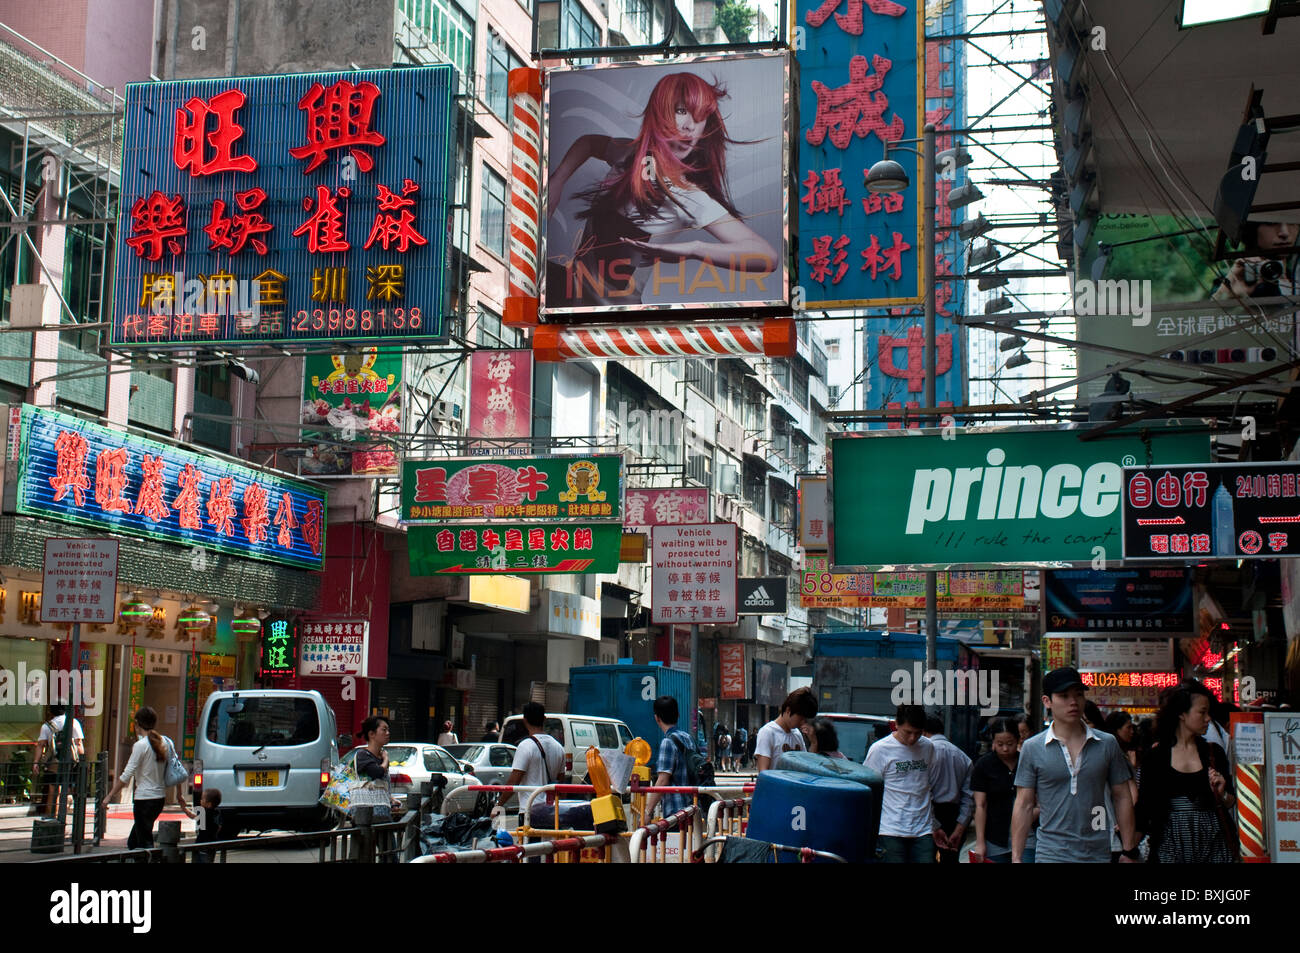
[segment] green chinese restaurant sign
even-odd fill
[[[609,573],[618,571],[623,526],[616,523],[590,524],[502,524],[472,526],[460,525],[441,528],[413,526],[408,530],[411,575],[463,574]]]

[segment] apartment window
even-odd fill
[[[502,316],[479,303],[479,316],[476,324],[477,332],[477,342],[479,346],[491,348],[515,348],[519,346],[517,329],[503,327]]]
[[[487,47],[486,96],[488,104],[493,113],[504,123],[509,124],[510,114],[510,102],[508,94],[508,74],[510,70],[524,67],[522,60],[513,53],[500,35],[495,30],[489,30]]]
[[[716,376],[714,362],[694,359],[686,359],[685,364],[685,381],[699,391],[712,402],[716,392]]]
[[[706,487],[712,487],[711,470],[711,459],[707,454],[687,455],[687,477],[691,480]]]
[[[640,34],[644,42],[651,42],[650,34],[652,23],[652,10],[650,0],[624,0],[623,7],[628,24]]]
[[[563,0],[562,9],[562,45],[564,49],[587,48],[601,46],[600,32],[594,19],[585,11],[577,0]],[[587,63],[591,60],[575,60],[576,63]]]
[[[480,244],[504,258],[505,252],[507,195],[505,180],[486,164],[482,165]]]
[[[446,60],[454,65],[465,75],[474,73],[474,20],[450,0],[399,0],[399,10],[405,15],[410,26],[424,34],[428,39],[429,45]]]

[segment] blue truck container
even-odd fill
[[[634,735],[642,737],[656,747],[662,735],[654,719],[653,700],[660,695],[671,695],[677,700],[680,715],[679,726],[689,732],[692,707],[689,702],[690,690],[690,674],[662,666],[644,665],[600,665],[570,668],[568,713],[616,718],[626,723]]]

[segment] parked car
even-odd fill
[[[334,820],[318,801],[330,777],[331,767],[339,762],[334,713],[318,691],[251,689],[230,692],[214,692],[208,697],[199,720],[193,769],[193,798],[198,803],[205,787],[221,790],[223,819],[234,829],[327,829]]]
[[[516,749],[514,745],[498,743],[479,743],[450,745],[446,746],[446,750],[459,761],[467,766],[481,784],[504,784],[508,780]]]
[[[586,774],[586,752],[589,747],[623,749],[633,738],[632,732],[624,722],[612,718],[571,714],[546,715],[543,729],[558,740],[565,750],[565,774],[578,784]],[[502,725],[501,742],[516,746],[527,737],[527,728],[521,715],[510,715]],[[565,779],[553,779],[558,783]]]
[[[418,792],[421,784],[436,774],[444,775],[448,781],[443,793],[448,793],[461,786],[480,783],[473,774],[463,770],[461,764],[445,748],[429,743],[414,743],[392,742],[384,746],[389,758],[389,770],[390,790],[394,797],[400,798],[410,793]],[[443,804],[443,813],[450,813],[454,810],[469,810],[473,804],[473,796],[467,796],[452,803]],[[342,762],[349,765],[363,746],[358,746],[345,755]]]

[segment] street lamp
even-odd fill
[[[923,130],[923,152],[905,148],[922,159],[924,171],[921,204],[924,221],[923,266],[922,279],[924,291],[924,344],[925,382],[924,398],[927,409],[936,407],[936,346],[935,247],[936,213],[935,205],[936,129],[935,124],[926,124]],[[910,181],[899,164],[887,158],[893,144],[885,142],[885,158],[873,165],[866,175],[866,186],[871,191],[895,192],[909,187]],[[926,664],[928,671],[937,669],[937,574],[930,570],[926,575]]]

